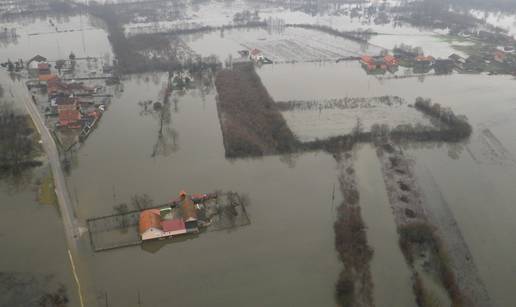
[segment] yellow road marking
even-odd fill
[[[69,249],[68,248],[68,252],[70,261],[72,268],[73,274],[77,285],[80,302],[81,307],[84,307],[83,299],[82,294],[81,287],[78,276],[76,270],[73,260],[72,255]]]

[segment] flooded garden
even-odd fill
[[[1,99],[13,102],[16,110],[30,113],[33,104],[56,141],[69,205],[64,211],[51,151],[37,153],[41,165],[17,175],[0,176],[0,204],[6,223],[0,229],[0,239],[9,251],[0,263],[0,305],[60,304],[64,306],[192,306],[214,305],[235,306],[510,306],[516,303],[511,287],[516,283],[513,256],[516,246],[510,236],[514,232],[516,160],[514,76],[487,74],[497,67],[487,64],[485,73],[470,73],[456,67],[444,75],[432,69],[417,72],[418,61],[374,74],[367,70],[361,59],[364,54],[383,59],[404,43],[416,46],[440,60],[453,53],[468,55],[439,29],[420,29],[398,19],[379,23],[380,13],[355,18],[360,6],[343,5],[313,14],[290,6],[236,1],[232,4],[209,0],[200,4],[158,3],[144,15],[141,2],[83,5],[79,0],[71,13],[33,17],[14,15],[0,24],[7,32],[0,39],[0,62],[30,60],[39,54],[58,78],[81,115],[80,128],[63,127],[59,105],[52,116],[53,99],[49,84],[29,90],[30,70],[0,71]],[[133,220],[122,222],[103,238],[135,238],[138,210],[172,203],[181,191],[194,194],[233,191],[245,198],[245,223],[235,222],[166,240],[101,251],[95,247],[89,219],[134,212]],[[34,141],[46,146],[44,133],[37,124],[33,125]],[[30,297],[32,303],[21,302],[20,297]],[[102,113],[91,123],[92,112]],[[63,59],[63,72],[55,66]],[[15,235],[11,229],[25,225]]]

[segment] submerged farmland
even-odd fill
[[[179,306],[227,305],[232,306],[411,306],[415,305],[512,306],[514,275],[508,268],[515,250],[509,235],[514,232],[514,173],[516,147],[511,134],[515,127],[513,79],[509,77],[463,74],[447,56],[455,51],[449,42],[438,39],[442,31],[420,30],[390,18],[390,4],[323,5],[254,3],[238,0],[228,5],[222,2],[119,1],[80,6],[80,10],[96,16],[90,24],[85,17],[70,17],[75,26],[69,28],[47,16],[36,23],[46,31],[28,31],[18,28],[4,42],[11,57],[39,45],[51,61],[68,55],[72,48],[77,57],[95,57],[76,67],[87,74],[109,62],[121,81],[110,93],[112,102],[86,143],[65,155],[69,167],[66,182],[78,228],[68,247],[81,292],[76,291],[86,306],[160,306],[172,300]],[[250,199],[245,214],[233,207],[195,204],[201,232],[143,244],[136,226],[140,212],[150,208],[164,209],[150,215],[167,237],[169,230],[187,233],[186,220],[171,204],[170,196],[183,189],[195,191],[237,191]],[[405,48],[419,52],[399,67],[381,68],[401,43],[411,43]],[[5,95],[26,94],[23,76],[5,74]],[[357,60],[363,55],[370,57],[382,76],[364,70]],[[434,63],[444,63],[446,75],[433,74]],[[35,90],[34,94],[43,109],[48,96]],[[96,251],[129,242],[140,246]],[[416,73],[416,58],[424,59],[426,69]],[[86,42],[98,37],[98,48],[91,48]],[[101,217],[95,225],[87,221],[93,217]],[[163,205],[152,204],[152,199],[162,200]],[[19,230],[29,238],[32,231]],[[16,22],[5,25],[8,29],[16,27]]]

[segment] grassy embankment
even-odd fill
[[[38,190],[38,201],[40,204],[49,205],[57,205],[58,203],[57,196],[55,192],[55,188],[54,181],[52,174],[50,173],[42,179]]]

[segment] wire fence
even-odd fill
[[[88,219],[87,223],[92,249],[96,252],[143,244],[138,229],[140,213],[144,210],[161,208],[166,205],[160,205],[160,206],[118,213],[106,216],[97,217]],[[251,221],[246,208],[248,201],[236,193],[229,192],[222,194],[217,197],[200,203],[197,211],[199,220],[201,224],[207,232],[226,230],[230,231],[239,227],[250,225]]]

